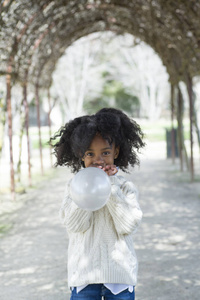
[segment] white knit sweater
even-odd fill
[[[110,176],[111,184],[111,195],[106,205],[102,208],[93,212],[84,210],[78,207],[73,201],[70,196],[70,180],[68,183],[64,200],[61,207],[61,218],[66,226],[69,238],[68,257],[68,286],[79,286],[87,284],[102,283],[114,283],[131,285],[135,286],[137,281],[137,260],[134,249],[133,239],[133,235],[142,219],[142,212],[137,201],[138,195],[137,190],[133,183],[125,180],[123,176]]]

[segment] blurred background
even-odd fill
[[[54,158],[48,144],[49,138],[63,125],[71,119],[84,114],[92,114],[104,107],[115,107],[122,110],[139,123],[144,131],[147,145],[144,156],[149,157],[153,155],[164,159],[172,159],[172,164],[178,161],[177,169],[185,173],[190,181],[200,180],[199,171],[200,133],[199,129],[200,117],[200,81],[197,57],[199,54],[189,49],[194,33],[190,29],[171,26],[170,15],[163,16],[162,28],[156,28],[150,21],[160,17],[165,10],[180,17],[181,11],[174,9],[171,2],[162,7],[158,7],[152,3],[150,8],[148,1],[144,1],[143,5],[136,8],[146,17],[145,21],[139,14],[140,27],[131,27],[130,19],[122,19],[128,15],[128,3],[121,9],[110,6],[112,1],[107,1],[107,7],[101,7],[101,1],[87,1],[74,6],[70,9],[66,3],[58,4],[53,1],[43,1],[37,4],[9,1],[2,1],[1,6],[1,49],[0,106],[0,196],[14,197],[20,193],[25,193],[28,189],[37,187],[38,182],[53,174]],[[69,10],[71,19],[77,27],[84,21],[80,30],[75,31],[64,15]],[[101,22],[95,19],[96,9],[102,9],[113,16],[101,16]],[[88,13],[94,13],[92,25],[86,21]],[[175,49],[179,47],[184,50],[177,57]],[[145,35],[144,27],[150,26],[149,35]],[[150,32],[158,35],[162,33],[161,38],[156,40]],[[180,35],[165,33],[170,29],[174,34],[175,29]],[[154,16],[147,13],[151,7]],[[176,21],[184,25],[184,19]],[[69,30],[73,31],[72,35],[67,36]],[[187,54],[184,47],[187,41]],[[9,18],[15,13],[15,19]],[[179,61],[184,56],[185,60]]]

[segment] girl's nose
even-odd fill
[[[94,159],[93,164],[94,162],[94,164],[103,166],[104,165],[104,161],[102,157],[103,156],[98,156],[94,157]]]

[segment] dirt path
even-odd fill
[[[181,179],[171,162],[163,160],[146,159],[142,162],[140,170],[136,170],[132,175],[126,175],[137,184],[140,191],[140,202],[144,215],[143,223],[136,234],[135,242],[138,258],[140,263],[139,270],[138,284],[136,290],[136,300],[189,300],[200,300],[200,266],[199,262],[200,252],[200,236],[199,232],[200,224],[199,214],[200,210],[200,183],[190,184]],[[9,219],[13,224],[13,228],[0,239],[0,300],[69,300],[69,292],[67,288],[66,252],[67,246],[66,233],[58,217],[58,212],[63,194],[65,180],[70,176],[66,169],[59,169],[56,178],[50,180],[37,190],[28,195],[29,198],[23,206],[12,214]]]

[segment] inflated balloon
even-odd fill
[[[109,178],[107,174],[102,170],[98,168],[94,167],[88,167],[78,172],[74,177],[71,182],[70,190],[73,201],[81,208],[86,210],[95,211],[101,208],[105,205],[109,198],[111,191],[111,186]]]

